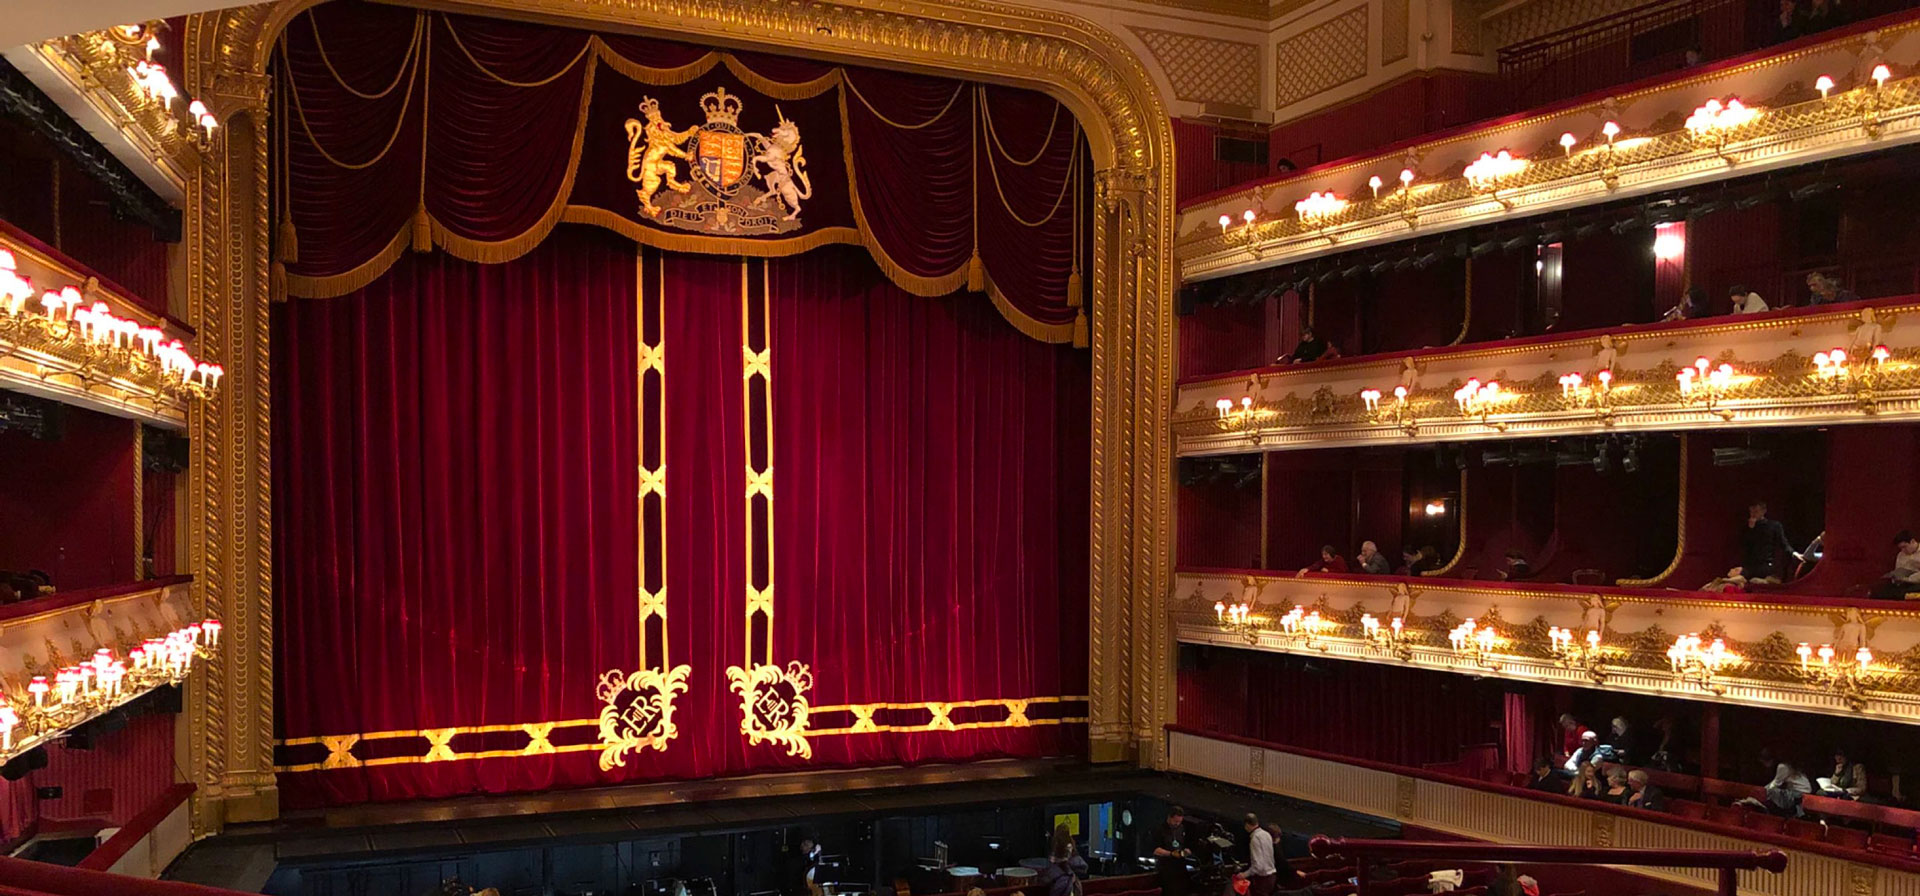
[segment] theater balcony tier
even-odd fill
[[[1276,576],[1229,570],[1184,570],[1176,575],[1172,620],[1178,642],[1300,654],[1607,690],[1920,723],[1920,604],[1633,589],[1351,576]]]
[[[1669,849],[1779,849],[1788,856],[1784,873],[1741,872],[1739,892],[1772,896],[1912,896],[1920,891],[1920,865],[1910,855],[1896,856],[1756,831],[1729,824],[1690,820],[1637,809],[1524,791],[1465,778],[1169,726],[1167,767],[1175,772],[1398,821],[1411,828],[1483,841],[1578,847],[1627,847]],[[1695,892],[1706,892],[1714,885],[1712,871],[1650,868],[1649,873]]]
[[[186,344],[194,335],[184,324],[141,307],[126,291],[10,225],[0,222],[0,389],[23,392],[67,404],[176,430],[185,428],[189,401],[212,395],[224,371],[192,357]]]
[[[1276,179],[1199,198],[1183,207],[1175,253],[1186,279],[1207,279],[1447,231],[1816,162],[1920,140],[1920,17],[1903,13],[1859,24],[1826,41],[1735,58],[1525,113],[1435,134],[1365,156],[1327,163]]]
[[[218,626],[193,617],[189,575],[123,585],[63,592],[0,607],[0,763],[7,762],[159,688],[180,684],[219,648]]]
[[[1612,329],[1228,373],[1180,383],[1172,422],[1178,453],[1185,456],[1325,447],[1728,427],[1844,424],[1920,418],[1920,296]]]

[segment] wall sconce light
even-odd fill
[[[81,288],[71,285],[43,291],[37,303],[28,302],[34,288],[29,279],[18,274],[13,252],[0,248],[0,340],[79,360],[79,371],[49,375],[71,375],[89,383],[104,374],[123,375],[135,381],[144,380],[161,392],[190,394],[205,398],[211,396],[225,372],[221,367],[192,359],[179,340],[167,340],[163,330],[114,315],[105,301],[88,302]]]
[[[1590,679],[1597,683],[1604,682],[1605,676],[1602,670],[1602,637],[1600,631],[1588,630],[1583,637],[1576,639],[1570,629],[1558,627],[1549,627],[1550,650],[1557,663],[1563,667],[1583,672]]]
[[[1733,412],[1723,408],[1716,410],[1717,406],[1727,398],[1732,387],[1735,373],[1731,365],[1726,363],[1713,367],[1708,359],[1703,356],[1696,359],[1692,366],[1681,368],[1675,375],[1682,405],[1700,404],[1707,410],[1715,412],[1725,420],[1732,420]]]
[[[1473,162],[1467,165],[1464,173],[1473,191],[1487,194],[1509,210],[1513,208],[1512,201],[1499,195],[1499,191],[1528,166],[1526,159],[1514,157],[1506,148],[1494,153],[1484,153]]]
[[[1674,680],[1680,683],[1695,683],[1711,693],[1723,696],[1727,687],[1717,679],[1724,671],[1730,670],[1745,660],[1727,648],[1722,639],[1716,638],[1706,644],[1696,632],[1678,637],[1666,653]]]
[[[1718,99],[1709,99],[1694,111],[1685,121],[1685,127],[1696,143],[1707,147],[1729,164],[1733,164],[1735,160],[1724,151],[1731,132],[1753,121],[1760,114],[1759,110],[1746,106],[1737,98],[1730,97],[1723,102]]]
[[[157,686],[182,682],[196,661],[211,658],[217,648],[221,625],[215,620],[204,620],[170,632],[163,638],[150,638],[128,652],[127,660],[119,659],[110,648],[100,648],[90,657],[57,670],[51,685],[45,675],[32,676],[26,689],[31,699],[19,708],[0,696],[0,762],[11,758],[18,748],[29,748],[65,729],[107,711]],[[14,737],[17,728],[25,737]]]
[[[1475,378],[1470,380],[1453,394],[1462,416],[1479,418],[1483,424],[1504,431],[1506,424],[1493,422],[1489,418],[1495,407],[1506,396],[1497,380],[1483,384]]]
[[[1832,690],[1856,711],[1864,710],[1867,702],[1866,691],[1877,671],[1872,652],[1862,644],[1850,658],[1838,658],[1832,645],[1824,644],[1815,651],[1807,642],[1801,642],[1796,649],[1801,673],[1810,684]],[[1812,658],[1817,655],[1818,663],[1812,662]]]
[[[1334,623],[1322,617],[1318,610],[1308,611],[1296,605],[1279,620],[1283,634],[1290,639],[1300,642],[1308,648],[1325,652],[1329,647],[1320,641],[1320,636]]]
[[[1241,215],[1242,225],[1237,229],[1233,227],[1233,219],[1230,215],[1222,214],[1218,220],[1223,238],[1230,247],[1237,245],[1246,249],[1256,257],[1261,254],[1258,242],[1259,236],[1256,224],[1258,216],[1254,209],[1248,207]]]
[[[1823,74],[1816,79],[1815,84],[1816,89],[1820,92],[1822,100],[1828,99],[1830,92],[1836,84],[1830,76]]]
[[[1609,120],[1602,125],[1602,133],[1606,142],[1601,175],[1603,183],[1609,191],[1617,189],[1618,179],[1616,152],[1616,138],[1621,132],[1621,128],[1615,121]]]
[[[1561,135],[1559,139],[1559,143],[1568,158],[1570,158],[1572,149],[1576,144],[1577,140],[1571,132],[1566,132]]]
[[[1475,619],[1469,618],[1448,632],[1449,642],[1454,652],[1476,665],[1496,671],[1501,668],[1494,651],[1507,641],[1491,625],[1478,625]]]
[[[1348,201],[1340,198],[1332,190],[1311,192],[1309,196],[1296,202],[1294,208],[1302,226],[1322,231],[1323,237],[1325,227],[1330,223],[1332,218],[1344,211],[1349,205]]]
[[[1404,618],[1397,616],[1393,617],[1388,624],[1382,625],[1378,619],[1370,614],[1362,614],[1361,621],[1364,636],[1370,649],[1382,654],[1397,657],[1404,661],[1411,661],[1412,657],[1411,643],[1404,631]]]

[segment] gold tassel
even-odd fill
[[[1084,311],[1080,311],[1076,316],[1073,327],[1073,347],[1078,348],[1088,348],[1090,341],[1088,319]]]
[[[1081,308],[1083,304],[1083,293],[1084,285],[1081,273],[1077,267],[1070,273],[1067,283],[1067,290],[1066,303],[1069,308]]]
[[[427,252],[432,250],[432,236],[431,221],[423,202],[418,208],[412,220],[411,237],[411,248],[417,252]]]
[[[974,292],[984,292],[986,288],[986,277],[982,260],[976,252],[969,260],[967,268],[967,277],[966,290]]]
[[[298,243],[296,230],[290,215],[282,217],[276,236],[276,256],[279,261],[287,263],[298,263]]]
[[[270,301],[277,302],[287,300],[287,283],[285,262],[276,259],[270,265]]]

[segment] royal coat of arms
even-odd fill
[[[800,227],[801,204],[813,195],[798,127],[776,107],[777,124],[766,134],[745,131],[738,126],[744,103],[722,87],[701,96],[706,124],[678,131],[663,117],[658,101],[648,96],[638,105],[644,119],[626,119],[625,129],[629,142],[627,178],[636,184],[640,214],[664,225],[702,233],[733,235],[762,235],[789,232]]]

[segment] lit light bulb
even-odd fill
[[[1242,218],[1245,223],[1250,225],[1256,220],[1256,214],[1254,210],[1250,208],[1243,211]]]
[[[1219,225],[1224,233],[1229,227],[1232,220],[1230,216],[1223,213],[1218,220]]]
[[[1573,134],[1566,132],[1561,135],[1559,142],[1566,154],[1570,156],[1571,150],[1577,141]]]
[[[1379,192],[1383,182],[1379,176],[1375,175],[1369,178],[1368,185],[1372,191],[1377,200]]]
[[[1609,144],[1613,143],[1618,134],[1621,132],[1621,127],[1615,122],[1610,120],[1605,122],[1602,128],[1602,132]]]
[[[1830,76],[1823,74],[1816,79],[1815,86],[1820,93],[1823,99],[1827,98],[1829,93],[1834,86],[1834,81]]]
[[[1886,64],[1882,63],[1875,66],[1872,72],[1872,78],[1875,82],[1876,88],[1881,88],[1890,77],[1890,69]]]
[[[1400,174],[1399,179],[1403,186],[1403,188],[1409,186],[1415,178],[1414,172],[1409,168],[1404,168]]]

